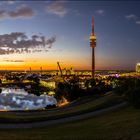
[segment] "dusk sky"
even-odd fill
[[[89,37],[91,30],[91,19],[94,15],[95,33],[97,38],[96,55],[96,70],[100,69],[135,69],[135,64],[140,61],[140,2],[136,1],[91,1],[40,1],[0,1],[0,70],[11,69],[28,69],[32,66],[32,69],[38,69],[42,66],[45,69],[57,69],[57,62],[58,60],[63,67],[72,67],[75,69],[91,69],[91,49],[89,43]]]

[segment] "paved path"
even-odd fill
[[[77,115],[69,117],[63,118],[59,118],[55,120],[51,120],[39,122],[25,123],[11,124],[13,123],[7,124],[0,124],[0,129],[10,129],[25,128],[33,128],[42,127],[55,125],[69,122],[74,121],[82,120],[85,119],[97,116],[102,114],[105,113],[112,111],[114,111],[122,107],[128,106],[126,105],[128,104],[124,102],[124,103],[119,104],[114,106],[99,110],[88,113]]]

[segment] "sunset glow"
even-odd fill
[[[80,1],[82,2],[74,1],[14,1],[10,2],[2,1],[0,7],[1,11],[0,16],[0,70],[29,70],[30,66],[34,70],[39,70],[41,66],[45,70],[53,70],[57,69],[57,62],[58,60],[63,68],[68,67],[72,67],[76,70],[91,70],[91,50],[89,42],[89,37],[91,30],[91,17],[94,16],[95,32],[97,39],[97,46],[95,50],[96,70],[100,69],[135,69],[135,65],[140,59],[139,53],[140,51],[139,42],[140,44],[139,36],[140,32],[139,27],[139,18],[140,18],[138,2],[130,2],[126,3],[122,2],[114,2]]]

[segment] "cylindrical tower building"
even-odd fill
[[[94,19],[92,16],[92,30],[90,36],[90,46],[92,49],[92,78],[96,77],[95,76],[95,54],[96,40],[96,35],[94,33]]]

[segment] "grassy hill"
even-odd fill
[[[123,108],[116,111],[105,114],[101,116],[91,118],[86,120],[73,122],[65,124],[62,124],[58,126],[47,127],[41,128],[24,129],[4,130],[0,130],[0,138],[4,140],[6,139],[10,139],[15,140],[15,139],[20,140],[27,140],[25,139],[32,140],[30,139],[39,140],[50,140],[54,139],[56,140],[60,140],[67,139],[65,140],[75,139],[79,139],[86,140],[90,139],[97,140],[95,139],[106,140],[127,140],[131,139],[138,140],[140,139],[140,110],[135,109],[132,107],[128,106],[128,107]]]
[[[51,110],[38,111],[34,111],[16,112],[0,112],[0,123],[22,123],[42,121],[58,119],[59,118],[63,118],[71,116],[77,115],[94,111],[106,108],[119,103],[122,102],[122,98],[116,95],[112,94],[108,96],[103,96],[99,98],[89,97],[90,101],[87,101],[83,103],[84,99],[83,98],[76,101],[70,104],[65,107],[58,108]]]
[[[5,140],[10,140],[8,139],[17,140],[32,140],[30,139],[39,140],[74,140],[78,140],[76,139],[85,140],[127,140],[131,139],[138,140],[140,139],[140,110],[134,108],[130,106],[129,106],[122,108],[115,111],[106,113],[99,116],[93,117],[89,119],[62,124],[58,125],[39,128],[21,129],[0,129],[0,139]],[[100,109],[110,106],[112,103],[120,101],[120,98],[113,95],[114,96],[110,96],[102,97],[98,99],[81,104],[65,110],[61,109],[64,111],[43,112],[45,111],[39,113],[37,112],[28,112],[24,114],[20,113],[12,113],[8,112],[0,113],[0,117],[1,121],[5,118],[10,120],[14,122],[21,121],[21,122],[25,120],[27,121],[31,121],[32,119],[35,121],[43,118],[54,117],[55,115],[61,117],[66,115],[67,116],[71,114],[79,113],[83,111],[88,111]]]

